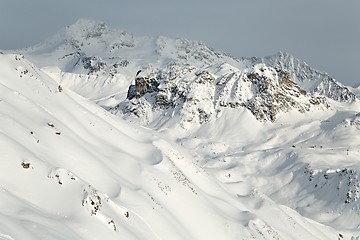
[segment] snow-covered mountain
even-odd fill
[[[69,87],[82,95],[95,100],[104,100],[114,96],[118,102],[123,100],[124,92],[119,93],[110,90],[119,88],[123,89],[124,82],[128,85],[134,80],[136,72],[150,67],[162,69],[173,63],[183,66],[189,65],[203,70],[214,65],[228,64],[236,69],[243,70],[251,68],[260,63],[264,63],[267,67],[271,67],[278,71],[288,72],[291,80],[310,93],[318,93],[337,101],[352,102],[358,98],[352,93],[350,89],[335,80],[325,73],[315,70],[303,62],[286,53],[280,53],[264,58],[245,58],[237,59],[208,47],[202,43],[185,39],[172,39],[164,37],[137,37],[128,32],[109,28],[104,23],[91,21],[82,19],[61,31],[46,41],[35,46],[20,51],[40,67],[48,67],[47,72],[58,79]],[[94,96],[94,92],[88,89],[93,89],[94,85],[98,85],[98,90],[103,93]],[[71,77],[66,73],[72,73]]]
[[[296,82],[300,85],[307,91],[311,92],[315,92],[328,97],[334,100],[342,102],[352,102],[358,100],[358,97],[351,90],[351,88],[345,86],[337,81],[326,73],[317,70],[312,68],[302,61],[286,53],[280,52],[277,55],[271,56],[254,60],[258,62],[263,62],[277,69],[287,70],[290,74],[291,79]]]
[[[360,235],[359,131],[360,127],[359,102],[351,91],[324,73],[315,70],[290,55],[283,53],[263,58],[237,59],[212,49],[201,43],[184,39],[136,37],[129,33],[109,28],[105,24],[86,20],[79,20],[43,43],[33,47],[0,54],[0,150],[2,155],[0,181],[0,239],[270,239],[359,239]]]

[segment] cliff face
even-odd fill
[[[151,119],[147,111],[158,112],[173,108],[173,112],[181,117],[181,123],[190,122],[202,124],[216,118],[224,108],[238,108],[245,107],[260,121],[275,121],[278,114],[296,110],[302,113],[315,109],[320,111],[331,107],[324,96],[311,94],[307,92],[290,79],[290,74],[282,70],[272,68],[262,64],[257,64],[252,67],[241,70],[227,64],[221,64],[202,69],[191,66],[184,66],[174,63],[169,65],[164,69],[146,69],[137,76],[133,85],[129,87],[127,100],[113,109],[127,115],[134,114],[140,118],[144,117],[148,123],[156,119]]]
[[[317,70],[309,66],[304,62],[286,53],[280,52],[272,56],[267,57],[260,59],[256,59],[255,62],[263,62],[277,69],[280,69],[289,72],[291,78],[303,88],[307,91],[325,96],[336,101],[349,103],[358,100],[358,97],[350,89],[334,79],[326,73]]]

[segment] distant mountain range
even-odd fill
[[[136,99],[129,103],[123,103],[124,91],[117,101],[112,101],[108,108],[119,109],[126,114],[133,113],[144,116],[146,122],[153,121],[147,116],[149,111],[162,111],[169,108],[168,102],[177,106],[181,105],[182,121],[191,121],[196,118],[196,122],[202,123],[207,121],[224,107],[246,107],[261,121],[274,121],[278,113],[296,109],[301,112],[309,111],[312,106],[322,109],[331,107],[329,103],[321,95],[340,102],[346,102],[350,103],[358,100],[357,96],[347,87],[338,82],[325,73],[313,69],[303,62],[288,54],[280,52],[273,56],[262,58],[248,58],[236,59],[208,47],[201,43],[184,39],[171,39],[164,37],[151,38],[147,37],[136,37],[129,33],[109,28],[105,24],[86,20],[79,20],[78,22],[44,42],[36,46],[21,51],[40,67],[57,66],[61,72],[60,81],[83,96],[88,97],[86,93],[82,92],[84,82],[80,79],[86,76],[92,76],[88,81],[92,90],[94,85],[101,87],[109,84],[113,90],[96,98],[103,101],[120,94],[119,85],[123,88],[123,84],[129,85],[135,79],[137,71],[142,71],[130,92],[137,100],[140,96],[149,100],[148,104],[136,104]],[[67,73],[72,73],[71,80],[66,80]],[[193,106],[197,101],[205,108]],[[206,96],[199,96],[199,91],[206,92]],[[89,92],[98,92],[103,89],[97,89]],[[141,84],[143,89],[136,93]],[[50,75],[55,71],[48,70]],[[188,103],[195,100],[194,104]],[[148,92],[150,96],[145,96]]]

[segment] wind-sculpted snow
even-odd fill
[[[210,48],[201,43],[183,39],[136,37],[127,32],[112,29],[101,23],[81,20],[43,43],[28,49],[18,50],[24,54],[0,54],[0,239],[248,239],[360,239],[359,205],[360,137],[359,104],[343,86],[286,54],[280,54],[282,60],[262,59],[235,59]]]
[[[303,218],[299,215],[282,212],[281,208],[270,200],[262,200],[252,193],[251,186],[245,185],[234,192],[228,190],[194,160],[190,152],[176,143],[152,131],[127,123],[60,85],[21,55],[0,55],[1,70],[0,83],[0,141],[1,163],[0,185],[1,191],[0,236],[6,239],[150,239],[285,239],[297,231],[299,236],[305,231],[301,228],[291,228],[267,218],[268,211],[280,212],[284,220],[289,216],[296,222]],[[308,222],[308,228],[316,228],[320,233],[305,233],[308,237],[336,235],[334,230],[329,231],[320,226],[313,226]],[[272,204],[263,204],[256,205],[257,201],[266,201]]]

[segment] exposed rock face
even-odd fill
[[[344,119],[341,125],[345,127],[354,127],[359,130],[360,130],[360,113],[357,113],[356,115],[350,118],[348,118]]]
[[[135,115],[140,118],[146,119],[145,124],[154,120],[148,111],[161,113],[171,110],[173,115],[179,115],[182,123],[190,122],[202,124],[211,120],[225,108],[235,108],[246,107],[260,121],[275,121],[278,114],[288,112],[294,109],[302,113],[315,109],[326,109],[331,107],[325,97],[308,93],[292,80],[288,72],[270,67],[262,63],[241,71],[227,64],[221,64],[202,69],[190,66],[173,63],[168,65],[166,69],[145,69],[135,78],[135,85],[130,86],[128,92],[128,99],[123,103],[117,106],[115,110],[119,110],[126,115]]]
[[[254,88],[255,86],[255,94],[256,96],[250,99],[244,104],[255,116],[258,120],[275,121],[277,114],[283,112],[285,113],[293,109],[295,109],[302,113],[309,111],[312,107],[321,106],[320,108],[329,108],[330,106],[325,98],[321,96],[313,96],[309,94],[295,83],[289,79],[289,74],[286,72],[280,71],[275,79],[268,78],[263,75],[255,74],[251,73],[248,77],[253,83]]]
[[[343,102],[352,102],[358,100],[358,97],[351,90],[328,75],[327,73],[319,71],[310,67],[304,62],[286,53],[280,52],[275,55],[263,58],[262,59],[256,58],[252,59],[254,63],[259,62],[263,62],[268,65],[281,70],[289,72],[292,79],[308,92],[315,92],[325,96],[336,101]]]

